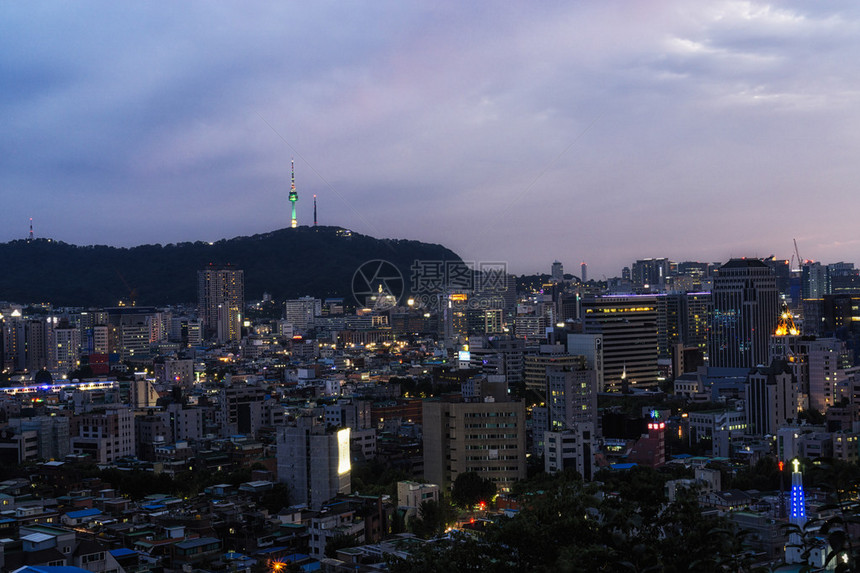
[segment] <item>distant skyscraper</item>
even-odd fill
[[[564,280],[563,273],[563,267],[562,263],[558,261],[554,261],[552,265],[551,274],[551,280],[555,282],[561,282]]]
[[[587,263],[582,261],[581,266],[581,282],[586,283],[588,279],[587,278]]]
[[[716,367],[752,368],[758,365],[767,363],[770,338],[777,325],[779,317],[779,298],[773,269],[759,259],[738,258],[730,260],[716,271],[712,294],[713,299],[712,326],[709,336],[709,366]]]
[[[653,290],[661,289],[665,284],[666,279],[670,273],[670,261],[666,258],[659,258],[657,259],[647,259],[637,260],[633,265],[631,279],[634,284],[639,287],[648,287]]]
[[[828,267],[821,264],[820,262],[807,261],[802,264],[801,279],[801,290],[803,299],[819,299],[828,294],[831,294]]]
[[[703,357],[707,352],[707,332],[709,327],[711,294],[706,292],[687,292],[662,294],[657,296],[658,310],[657,322],[658,336],[658,349],[660,358],[669,358],[674,345],[680,343],[689,348],[694,347],[701,351]]]
[[[291,204],[291,228],[297,228],[296,204],[298,197],[295,182],[294,161],[295,160],[291,159],[291,189],[289,195],[289,200]]]
[[[215,338],[219,343],[238,342],[241,338],[242,313],[244,308],[244,272],[229,266],[223,267],[211,266],[204,270],[198,271],[198,291],[199,315],[203,322],[206,338]]]
[[[781,295],[787,298],[790,296],[790,292],[791,274],[789,261],[784,259],[776,259],[774,255],[762,261],[773,269],[776,280],[777,288]]]

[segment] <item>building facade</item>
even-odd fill
[[[709,338],[709,366],[715,367],[751,368],[768,362],[770,337],[777,325],[779,317],[779,295],[773,270],[759,259],[731,259],[717,271],[712,292],[713,308]]]
[[[219,267],[212,265],[206,269],[198,271],[198,294],[199,316],[203,323],[205,338],[213,339],[220,343],[235,343],[241,339],[241,330],[245,299],[244,292],[244,272],[229,266]]]

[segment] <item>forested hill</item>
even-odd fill
[[[135,298],[137,305],[155,305],[197,301],[197,272],[210,264],[229,264],[244,271],[246,300],[258,300],[266,291],[278,300],[306,295],[351,297],[351,281],[356,270],[365,262],[379,259],[391,262],[400,269],[408,290],[411,264],[416,260],[461,260],[454,252],[440,245],[408,240],[378,239],[333,227],[301,227],[284,229],[252,236],[221,240],[214,243],[200,242],[120,248],[102,245],[77,246],[50,239],[18,240],[0,244],[0,300],[24,303],[49,302],[57,306],[107,306]]]

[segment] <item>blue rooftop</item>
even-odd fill
[[[163,504],[149,504],[141,506],[144,509],[149,510],[164,509],[166,506]]]
[[[124,557],[137,554],[137,551],[132,550],[127,548],[121,548],[117,549],[108,551],[114,557]]]
[[[69,512],[65,514],[68,517],[74,519],[78,519],[97,516],[102,514],[101,510],[94,508],[82,510]]]
[[[616,464],[611,464],[611,468],[614,470],[625,470],[630,469],[637,466],[639,464],[635,463],[614,463]]]

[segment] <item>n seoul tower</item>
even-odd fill
[[[296,208],[296,203],[298,199],[298,195],[296,190],[295,181],[294,164],[294,160],[295,159],[291,158],[291,189],[289,195],[289,200],[291,204],[291,209],[292,213],[291,220],[291,227],[296,229],[297,225]]]

